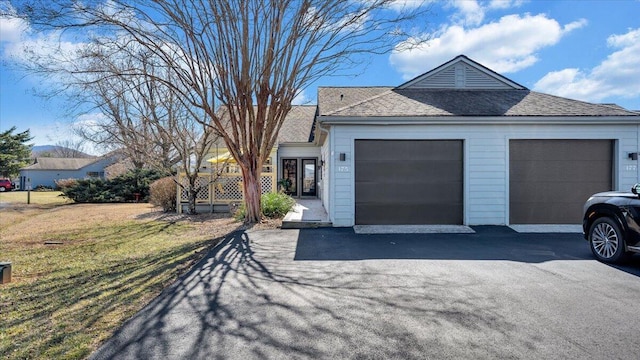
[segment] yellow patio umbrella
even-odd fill
[[[213,164],[223,163],[227,162],[228,163],[234,163],[236,162],[232,155],[228,152],[225,152],[217,156],[207,160],[207,162],[209,162]]]

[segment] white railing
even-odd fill
[[[239,167],[234,165],[228,167],[216,178],[215,174],[211,173],[198,173],[197,185],[203,186],[196,196],[196,204],[208,204],[213,206],[215,204],[227,204],[239,202],[243,201],[243,182]],[[265,165],[261,174],[260,180],[263,194],[276,191],[277,187],[277,181],[275,172],[272,165]],[[182,212],[182,209],[188,201],[188,192],[183,188],[178,186],[177,192],[178,204],[178,212]],[[187,181],[185,174],[181,173],[178,178],[179,183],[186,185]]]

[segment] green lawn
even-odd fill
[[[0,210],[0,217],[9,218],[0,229],[0,261],[12,261],[13,278],[11,283],[0,285],[0,354],[2,359],[85,359],[126,320],[152,299],[195,261],[222,236],[239,226],[233,219],[221,218],[199,222],[158,220],[149,204],[71,204],[52,207],[20,207]],[[38,193],[37,201],[52,204],[59,200],[54,193]],[[0,195],[2,201],[18,198],[24,194],[14,192]],[[58,245],[45,245],[45,242],[62,242]]]

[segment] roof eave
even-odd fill
[[[621,124],[631,124],[640,125],[640,116],[423,116],[401,117],[382,116],[378,117],[353,117],[331,116],[319,116],[318,120],[321,124],[332,125],[419,125],[423,124],[436,125],[470,125],[509,124],[537,125],[542,124],[600,124],[604,125]]]
[[[314,147],[316,146],[314,142],[283,142],[278,144],[278,147]]]

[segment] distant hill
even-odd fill
[[[83,152],[64,147],[53,145],[41,145],[39,146],[33,146],[31,154],[32,158],[41,157],[64,157],[87,158],[96,157]]]
[[[57,147],[54,145],[41,145],[39,146],[33,146],[32,149],[32,153],[39,152],[37,153],[42,152],[51,151]]]

